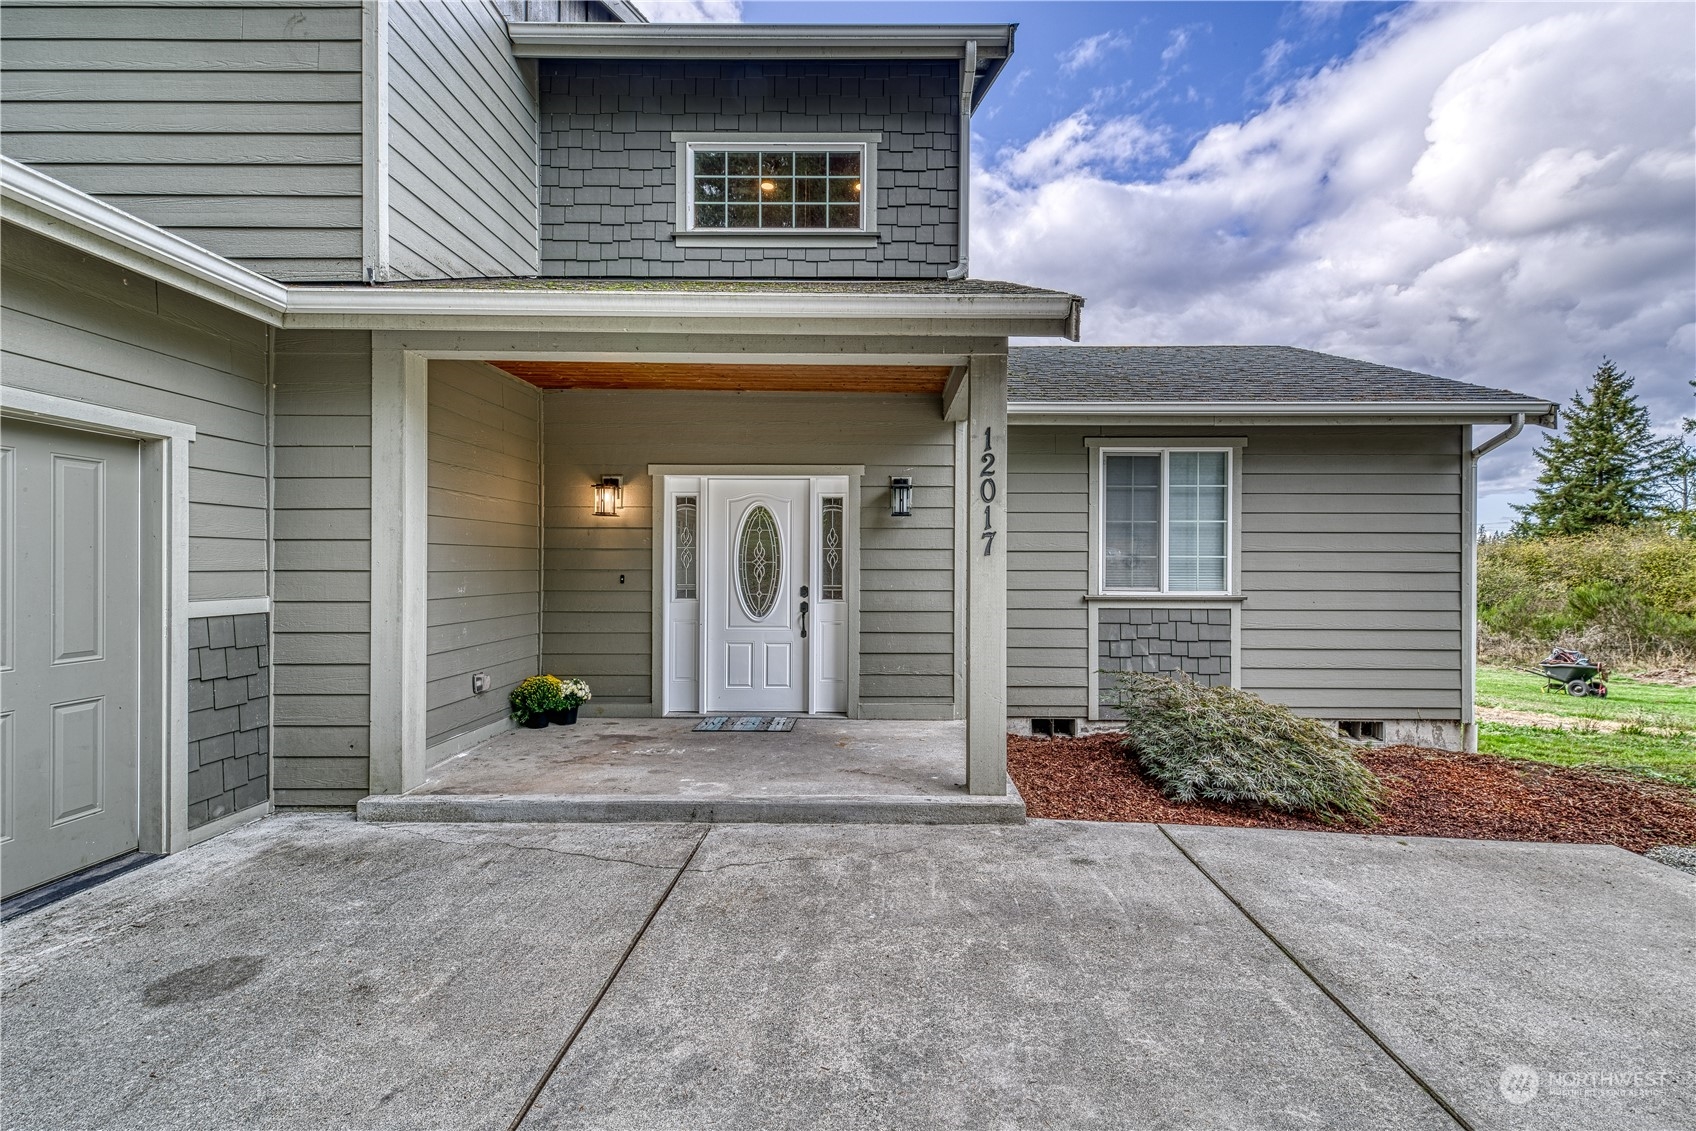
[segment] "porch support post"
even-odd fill
[[[402,793],[423,781],[425,771],[426,643],[427,611],[427,494],[428,362],[422,355],[406,351],[386,333],[372,334],[371,464],[370,789],[373,794]]]
[[[966,477],[958,495],[966,511],[967,773],[968,793],[983,795],[1005,795],[1006,769],[1007,480],[1007,356],[1002,354],[972,356],[969,360]]]

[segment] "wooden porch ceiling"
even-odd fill
[[[841,365],[793,365],[701,363],[490,361],[497,368],[542,389],[746,391],[802,391],[809,392],[942,394],[952,371],[946,366]]]

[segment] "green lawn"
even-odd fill
[[[1604,719],[1677,730],[1696,730],[1696,688],[1683,688],[1635,681],[1623,676],[1607,679],[1608,697],[1604,699],[1593,697],[1576,698],[1561,692],[1543,692],[1540,677],[1506,668],[1478,665],[1476,705],[1527,711],[1573,719]]]
[[[1624,677],[1608,680],[1608,699],[1542,692],[1536,676],[1481,664],[1478,670],[1477,706],[1532,712],[1554,718],[1547,724],[1523,725],[1483,722],[1479,724],[1479,749],[1483,752],[1565,766],[1594,766],[1621,769],[1656,780],[1669,781],[1696,788],[1696,689],[1638,682]],[[1626,723],[1626,729],[1609,733],[1596,730],[1592,719]]]

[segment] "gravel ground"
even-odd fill
[[[1383,780],[1389,794],[1376,825],[1325,824],[1276,812],[1214,803],[1179,804],[1166,799],[1124,751],[1117,736],[1109,734],[1072,739],[1009,738],[1009,769],[1032,817],[1344,831],[1398,835],[1573,843],[1610,843],[1641,854],[1659,846],[1696,844],[1696,795],[1687,790],[1604,773],[1516,762],[1491,755],[1463,754],[1410,746],[1391,746],[1361,750],[1361,760]]]
[[[1696,875],[1696,846],[1663,845],[1649,850],[1645,855],[1651,860]]]

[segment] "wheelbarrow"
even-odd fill
[[[1545,662],[1535,669],[1520,669],[1531,674],[1540,675],[1546,680],[1545,691],[1562,691],[1574,697],[1593,696],[1603,698],[1607,697],[1607,689],[1601,669],[1581,657],[1575,661]]]

